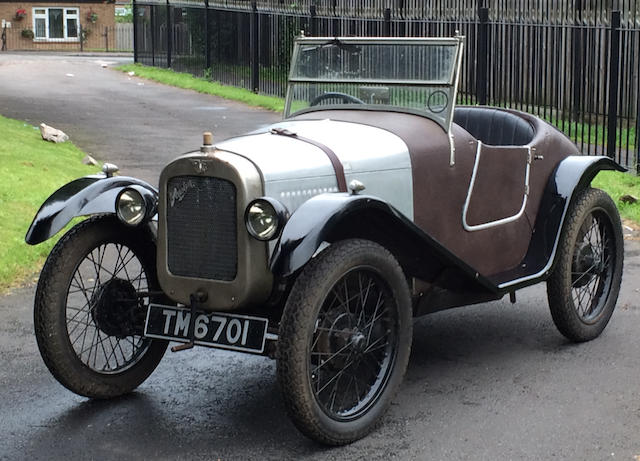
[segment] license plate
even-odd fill
[[[248,316],[217,313],[196,312],[194,327],[194,344],[211,347],[256,353],[260,354],[264,352],[268,323],[268,319]],[[185,343],[189,341],[188,337],[191,314],[189,309],[154,304],[150,304],[145,324],[145,336],[153,338],[166,339]]]

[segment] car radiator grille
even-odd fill
[[[237,271],[237,238],[236,189],[232,182],[219,178],[195,176],[179,176],[168,179],[166,199],[167,221],[167,257],[169,270],[173,275],[227,281],[235,279]]]

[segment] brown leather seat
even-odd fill
[[[484,144],[500,146],[525,145],[531,142],[534,136],[534,131],[533,127],[527,120],[512,113],[498,109],[482,107],[456,107],[454,113],[454,122],[463,128]]]

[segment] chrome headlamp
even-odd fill
[[[140,192],[132,188],[126,188],[120,192],[116,199],[116,213],[119,219],[125,224],[131,226],[135,226],[141,223],[145,217],[147,212],[147,205],[144,198]]]
[[[288,210],[278,201],[268,197],[264,197],[252,201],[248,206],[245,213],[245,224],[250,235],[255,238],[262,241],[267,241],[275,239],[281,232],[288,217]]]

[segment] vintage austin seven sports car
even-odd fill
[[[72,392],[94,398],[109,398],[130,392],[150,376],[171,340],[181,343],[174,351],[200,345],[271,356],[277,360],[277,374],[286,408],[298,428],[307,436],[326,444],[345,444],[364,436],[372,429],[390,403],[406,369],[412,338],[412,318],[444,309],[499,299],[533,283],[546,282],[551,315],[560,332],[574,342],[595,339],[607,325],[617,301],[623,264],[623,242],[618,211],[609,196],[589,185],[599,170],[625,170],[607,157],[581,156],[574,144],[548,123],[525,113],[492,107],[455,107],[464,37],[400,39],[374,38],[300,38],[295,41],[283,122],[214,145],[206,132],[202,148],[171,161],[160,174],[159,190],[138,179],[114,175],[115,166],[106,164],[101,174],[78,179],[60,188],[41,206],[25,238],[32,245],[50,238],[76,216],[91,216],[66,233],[51,252],[41,273],[35,299],[35,330],[41,355],[53,375]]]

